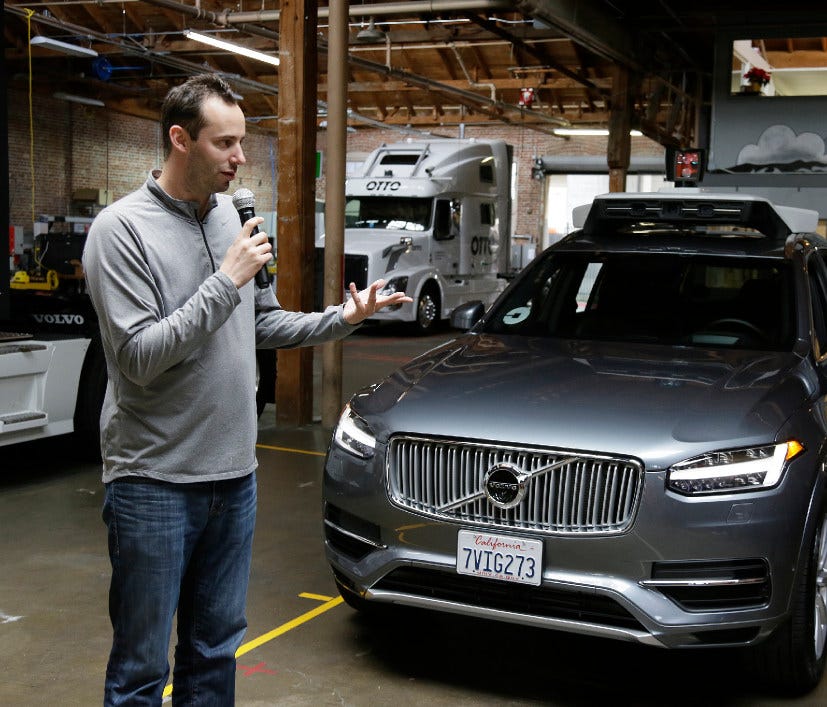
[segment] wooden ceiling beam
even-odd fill
[[[106,13],[102,12],[97,5],[84,3],[81,7],[86,14],[99,26],[104,33],[109,34],[116,34],[124,31],[123,27],[116,27],[114,23],[109,18]],[[144,29],[138,25],[138,29]]]
[[[529,85],[536,89],[553,90],[584,95],[579,86],[568,79],[549,78],[544,80],[534,81],[518,78],[509,78],[505,79],[494,79],[485,83],[493,85],[497,91],[518,90]],[[349,84],[348,91],[354,93],[361,92],[384,91],[390,92],[399,91],[424,91],[421,87],[413,86],[403,81],[354,81]],[[465,79],[461,80],[440,81],[443,86],[466,89],[470,86]],[[601,86],[611,87],[611,79],[597,79]],[[319,90],[326,93],[329,85],[325,82],[319,84]],[[478,89],[482,95],[490,91],[490,86]]]

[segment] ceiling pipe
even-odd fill
[[[530,118],[535,122],[543,123],[559,126],[569,126],[570,122],[564,118],[548,115],[525,109],[517,105],[497,101],[463,89],[443,84],[425,77],[361,58],[348,53],[348,62],[352,65],[382,75],[394,78],[412,85],[461,98],[468,104],[505,122],[503,113],[517,113],[524,118]],[[142,0],[147,4],[163,7],[218,24],[229,17],[232,13],[222,13],[206,12],[191,6],[172,0]],[[278,38],[278,33],[253,25],[245,24],[237,28],[246,33],[271,38]],[[327,44],[319,38],[317,49],[321,52],[327,53]],[[439,8],[443,2],[424,2],[423,4],[433,8]],[[387,7],[396,7],[407,3],[392,3]],[[481,0],[487,3],[496,2],[502,5],[498,0]],[[445,4],[464,0],[444,0]],[[480,0],[471,0],[471,2],[480,2]],[[372,9],[377,6],[367,5]]]
[[[547,115],[534,111],[525,109],[519,106],[488,98],[464,89],[446,85],[433,80],[398,69],[386,66],[350,55],[348,60],[351,64],[419,87],[444,93],[465,99],[469,103],[473,103],[479,111],[487,112],[503,122],[510,122],[502,116],[504,112],[519,113],[524,118],[530,118],[534,121],[564,127],[570,126],[570,122],[565,118]],[[319,41],[319,51],[323,50],[323,42]]]
[[[537,122],[560,127],[567,127],[571,125],[567,119],[548,115],[525,109],[519,106],[489,99],[473,92],[439,83],[430,79],[348,54],[348,62],[352,65],[417,86],[455,96],[506,123],[510,122],[503,113],[516,113],[522,118],[530,118],[533,123],[520,123],[531,129],[539,129]],[[83,36],[101,43],[117,47],[127,55],[150,57],[156,62],[196,74],[203,71],[203,66],[174,56],[167,53],[155,52],[137,43],[133,46],[122,43],[109,35],[97,32],[41,14],[31,15],[31,20]],[[161,6],[212,22],[219,17],[218,13],[208,12],[170,0],[142,0],[147,4]],[[218,72],[226,78],[237,84],[268,94],[277,94],[279,88],[226,72]],[[242,32],[277,39],[278,33],[255,26],[244,27]],[[23,17],[28,17],[24,10],[6,4],[4,11]],[[319,51],[327,52],[327,44],[319,39],[318,46]]]
[[[549,26],[556,29],[590,51],[612,62],[626,66],[635,71],[644,71],[638,52],[647,50],[646,43],[642,43],[617,21],[607,13],[603,4],[592,0],[514,0],[514,9],[525,15],[541,20]]]
[[[156,52],[137,43],[130,45],[117,40],[110,35],[93,31],[81,26],[59,20],[51,16],[35,13],[30,19],[35,22],[49,26],[103,44],[115,47],[126,56],[146,58],[156,63],[185,71],[189,76],[204,72],[204,66],[181,58],[165,52]],[[228,72],[218,72],[219,74],[234,83],[262,93],[275,95],[279,92],[277,87],[269,85]],[[5,4],[4,11],[22,18],[28,18],[27,14],[24,9]]]
[[[391,2],[376,4],[350,5],[348,14],[350,18],[369,17],[432,14],[442,12],[470,12],[484,10],[494,11],[499,10],[514,10],[513,3],[507,0],[416,0],[405,2]],[[226,24],[235,24],[243,22],[268,22],[279,21],[281,10],[261,11],[225,12]],[[329,18],[329,7],[318,7],[318,18]]]
[[[491,95],[491,101],[495,100],[496,94],[496,86],[492,83],[483,83],[475,82],[468,71],[460,54],[456,46],[452,43],[450,46],[470,86],[474,88],[486,88],[490,89]]]

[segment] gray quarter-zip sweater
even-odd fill
[[[309,346],[340,338],[357,329],[343,320],[342,306],[332,306],[322,313],[289,312],[281,309],[271,288],[257,288],[252,281],[239,289],[218,268],[241,226],[230,196],[214,194],[206,216],[199,221],[197,203],[176,200],[163,192],[152,173],[141,188],[101,211],[90,227],[83,258],[88,291],[98,315],[109,380],[101,420],[104,483],[128,475],[174,482],[214,481],[250,474],[256,466],[255,348]]]

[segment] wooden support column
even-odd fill
[[[616,65],[613,69],[613,74],[607,155],[607,159],[609,170],[609,192],[620,192],[626,190],[626,177],[630,161],[631,147],[631,139],[630,135],[632,107],[628,69],[622,66]]]
[[[279,29],[278,158],[278,229],[278,257],[277,292],[279,301],[285,309],[309,312],[313,310],[315,209],[315,122],[317,95],[317,0],[282,0]],[[313,411],[313,348],[278,351],[278,371],[276,389],[276,418],[279,425],[296,426],[311,423]]]
[[[325,237],[323,301],[325,306],[342,302],[343,282],[346,141],[347,136],[348,20],[348,0],[330,0],[328,47],[328,118],[327,137]],[[342,407],[342,380],[343,346],[340,340],[324,344],[322,351],[322,425],[326,428],[334,428]]]

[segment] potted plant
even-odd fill
[[[748,81],[746,88],[748,92],[760,93],[765,85],[770,82],[771,73],[759,67],[752,67],[744,74],[744,78]]]

